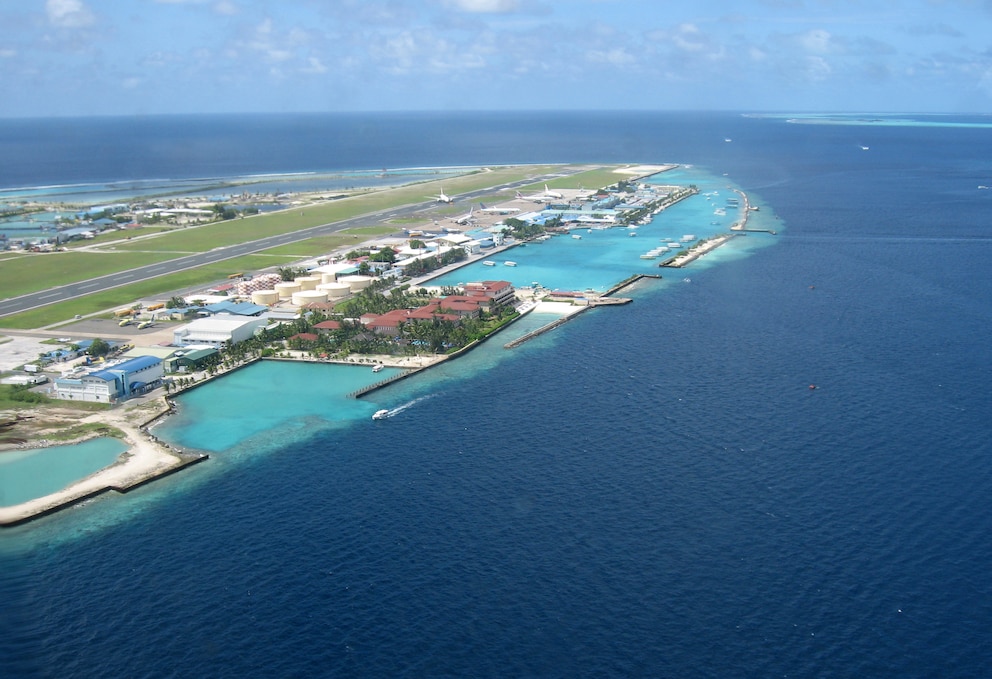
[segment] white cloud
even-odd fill
[[[447,4],[456,9],[463,11],[477,13],[502,13],[515,11],[519,6],[518,0],[448,0]]]
[[[821,57],[817,56],[810,56],[805,59],[805,64],[804,72],[806,79],[810,82],[820,82],[829,78],[833,71],[829,63]]]
[[[831,44],[831,35],[828,31],[820,29],[813,29],[799,36],[799,40],[802,47],[808,51],[821,54],[829,51]]]
[[[304,73],[322,74],[328,71],[327,67],[316,57],[309,57],[307,66],[301,69]]]
[[[53,25],[64,28],[76,28],[88,26],[95,22],[95,18],[92,12],[85,6],[81,0],[46,0],[46,14]]]
[[[17,55],[17,51],[13,49],[7,48],[2,48],[0,51],[0,58],[9,58],[13,57]]]
[[[590,61],[597,63],[604,63],[616,66],[624,66],[632,64],[636,61],[635,57],[621,47],[608,50],[595,50],[588,52],[587,57]]]
[[[696,26],[692,24],[683,24],[679,26],[678,32],[672,38],[673,42],[681,49],[687,51],[701,51],[706,48],[707,41]]]

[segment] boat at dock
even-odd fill
[[[375,412],[372,416],[372,420],[379,420],[386,419],[389,414],[389,409],[382,409]]]
[[[381,371],[385,366],[382,364],[376,364],[372,369],[372,373],[377,373]]]

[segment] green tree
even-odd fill
[[[106,341],[101,338],[95,338],[91,344],[89,350],[89,354],[95,357],[104,356],[111,351],[111,347]]]

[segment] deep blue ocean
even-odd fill
[[[112,497],[0,534],[0,668],[11,677],[306,677],[983,677],[992,665],[992,421],[987,393],[992,377],[992,189],[992,133],[989,127],[818,125],[724,113],[523,113],[232,117],[0,121],[0,186],[400,167],[542,162],[681,162],[726,175],[778,216],[782,228],[773,245],[685,269],[686,279],[637,286],[631,306],[592,310],[512,352],[497,344],[392,388],[413,405],[387,421],[312,428],[304,417],[292,435],[274,434],[259,455],[233,453],[123,497]],[[231,406],[260,409],[283,398],[273,386]]]

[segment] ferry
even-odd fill
[[[490,260],[485,260],[487,261],[483,261],[483,265],[486,266],[495,266],[495,262]]]
[[[380,420],[388,418],[389,413],[388,409],[382,409],[375,412],[372,416],[372,420]]]
[[[513,261],[505,261],[503,265],[513,267],[517,266],[517,263]]]

